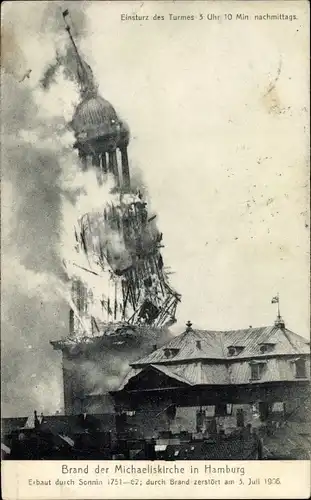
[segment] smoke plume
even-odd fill
[[[70,277],[79,277],[88,287],[105,295],[105,280],[84,270],[89,267],[84,254],[77,254],[74,229],[79,219],[86,213],[94,213],[95,220],[108,202],[117,205],[118,199],[112,178],[99,187],[94,171],[81,173],[76,153],[72,149],[74,138],[67,124],[79,99],[75,76],[77,69],[72,47],[68,43],[61,14],[62,1],[28,7],[19,3],[18,8],[7,4],[3,17],[2,128],[3,143],[2,154],[3,174],[2,249],[3,265],[2,288],[2,362],[3,415],[25,415],[36,409],[45,413],[54,412],[62,406],[62,379],[60,354],[53,351],[48,341],[68,336],[68,309],[74,307],[70,293]],[[86,29],[86,18],[82,3],[66,2],[66,8],[70,9],[71,23],[76,41],[83,36]],[[123,374],[128,363],[117,358],[113,372],[106,376],[107,389],[116,386],[116,377]],[[111,229],[105,237],[110,240],[116,254],[124,255],[124,244]],[[146,194],[140,175],[137,171],[132,181],[135,190],[139,187]],[[95,365],[89,373],[90,383],[99,377]],[[19,24],[19,18],[30,20]],[[132,351],[139,358],[139,351]],[[96,304],[93,313],[96,317]]]
[[[77,161],[72,149],[73,138],[66,128],[66,122],[78,97],[75,89],[64,75],[57,75],[56,84],[62,86],[63,98],[55,104],[53,96],[42,93],[39,83],[46,68],[46,60],[41,60],[42,54],[55,54],[55,41],[63,32],[61,13],[62,2],[58,2],[30,5],[17,3],[19,5],[7,4],[3,10],[2,37],[2,173],[2,305],[2,399],[4,416],[24,415],[36,408],[45,412],[53,412],[62,406],[61,393],[62,379],[59,355],[52,350],[48,341],[68,334],[68,308],[59,292],[65,293],[67,285],[60,250],[63,220],[63,199],[73,196],[62,184],[62,162],[64,157]],[[85,14],[81,3],[78,8],[76,2],[66,2],[66,7],[70,7],[73,21],[78,33],[82,34],[85,27]],[[29,78],[23,77],[32,68]],[[20,21],[27,18],[27,22]]]

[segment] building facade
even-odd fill
[[[223,425],[244,425],[250,422],[268,420],[270,413],[288,415],[308,400],[310,389],[310,342],[287,329],[282,319],[278,318],[272,326],[231,331],[210,331],[194,330],[189,323],[185,332],[171,340],[167,344],[132,364],[131,369],[119,389],[112,394],[120,411],[149,411],[157,409],[157,414],[166,414],[169,429],[179,428],[184,430],[191,425],[203,429],[205,420],[210,421],[214,417],[223,418]]]

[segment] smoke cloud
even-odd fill
[[[20,4],[18,12],[11,4],[5,8],[3,27],[2,128],[3,145],[2,156],[3,171],[2,254],[4,265],[2,279],[2,355],[4,360],[2,374],[4,416],[27,414],[35,409],[49,414],[62,407],[62,378],[60,354],[52,350],[49,341],[68,336],[68,307],[74,308],[70,292],[70,277],[78,277],[91,288],[105,294],[106,280],[82,270],[89,267],[84,253],[77,254],[74,229],[79,219],[86,213],[100,213],[108,202],[118,205],[119,198],[112,178],[100,186],[97,182],[95,171],[81,172],[77,156],[72,148],[74,137],[67,124],[80,97],[75,76],[77,69],[72,47],[68,45],[62,17],[62,1],[41,5],[33,4],[31,19],[18,25],[19,19],[31,12]],[[82,3],[66,2],[66,8],[70,8],[70,21],[76,41],[84,37],[86,27],[86,18]],[[115,251],[124,252],[124,242],[117,239],[118,234],[111,231],[105,236],[110,239]],[[139,172],[135,171],[132,180],[133,191],[139,187],[145,196],[147,192]],[[89,373],[90,383],[99,376],[95,366]],[[116,372],[106,376],[108,389],[115,378]],[[114,364],[119,367],[123,364],[122,377],[128,364],[119,360]],[[37,33],[30,40],[29,33]],[[94,317],[98,313],[94,304]]]
[[[64,33],[61,12],[62,2],[27,5],[17,2],[18,5],[6,4],[3,10],[2,49],[3,60],[2,71],[2,235],[2,399],[4,416],[24,415],[34,411],[54,412],[63,405],[61,396],[62,378],[59,353],[54,352],[48,342],[53,339],[68,335],[68,307],[61,296],[60,291],[65,294],[67,277],[64,271],[60,251],[63,221],[63,199],[74,199],[75,194],[63,186],[63,160],[66,156],[73,163],[77,161],[72,149],[73,138],[66,127],[66,122],[78,97],[75,87],[70,83],[65,75],[57,75],[56,85],[62,88],[61,98],[55,102],[55,96],[48,95],[40,90],[40,80],[46,68],[46,55],[54,56],[56,47],[54,41]],[[82,4],[77,8],[76,2],[66,2],[66,8],[70,7],[73,23],[81,37],[85,27],[85,14]],[[31,69],[29,78],[24,76]]]

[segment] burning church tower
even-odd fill
[[[69,335],[64,339],[51,342],[54,349],[62,350],[65,414],[107,411],[105,394],[114,387],[128,369],[129,363],[142,355],[149,353],[154,347],[169,339],[168,327],[175,322],[175,313],[180,297],[170,286],[161,253],[162,235],[157,228],[155,215],[149,213],[147,204],[142,193],[131,185],[131,181],[128,157],[129,127],[120,119],[112,105],[99,95],[92,71],[80,55],[67,22],[68,11],[64,11],[63,16],[75,56],[76,74],[81,99],[74,113],[70,126],[75,136],[74,148],[78,151],[81,169],[85,171],[95,170],[98,185],[108,184],[113,186],[109,200],[103,200],[102,209],[82,215],[73,229],[75,234],[77,257],[76,262],[66,263],[70,270],[71,291],[69,321]]]

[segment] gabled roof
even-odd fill
[[[252,328],[238,330],[222,331],[194,330],[189,328],[184,332],[170,341],[159,349],[131,364],[135,368],[151,364],[172,364],[184,361],[201,360],[205,359],[214,360],[234,360],[257,357],[262,357],[284,355],[292,355],[309,354],[310,350],[307,340],[285,328],[281,328],[276,325],[266,327]],[[273,349],[269,352],[262,352],[260,349],[263,343],[274,344]],[[229,355],[228,348],[235,346],[243,349],[238,349],[236,355]]]
[[[225,385],[236,385],[258,383],[285,382],[290,382],[297,381],[293,364],[288,359],[281,356],[269,357],[265,359],[260,358],[255,361],[252,359],[239,359],[232,363],[203,360],[194,360],[191,362],[182,361],[165,365],[163,363],[155,364],[150,364],[131,369],[117,390],[130,390],[131,384],[134,382],[139,385],[139,379],[144,376],[151,369],[161,372],[171,379],[181,382],[189,386],[195,386],[206,385],[210,386]],[[252,380],[250,367],[253,362],[258,363],[264,363],[264,369],[259,380]],[[298,380],[307,382],[306,381],[310,380],[310,362],[306,363],[306,376]]]
[[[209,385],[228,384],[230,383],[230,379],[228,371],[225,365],[220,364],[214,365],[206,364],[199,361],[196,361],[192,363],[184,363],[167,365],[159,364],[153,364],[139,368],[132,368],[123,381],[117,390],[121,390],[126,387],[130,380],[138,379],[140,374],[146,373],[147,370],[152,369],[160,372],[170,378],[183,383],[189,386],[202,385]]]
[[[178,370],[173,370],[169,367],[162,365],[148,365],[148,367],[135,369],[130,370],[130,371],[124,379],[121,385],[121,389],[126,386],[130,380],[134,380],[135,378],[139,378],[140,373],[146,373],[147,370],[151,370],[154,371],[159,372],[170,378],[187,385],[192,385],[190,380],[188,379],[187,375],[183,376],[183,374],[178,372]]]
[[[167,363],[172,360],[177,361],[188,359],[210,358],[215,359],[222,359],[224,356],[224,350],[221,336],[212,331],[191,330],[187,330],[180,335],[176,337],[160,348],[136,362],[132,363],[132,366],[138,366],[148,364]],[[177,349],[178,351],[173,358],[168,358],[165,354],[167,349]],[[198,346],[198,341],[200,342],[200,346]]]

